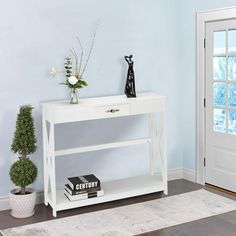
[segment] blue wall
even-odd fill
[[[49,79],[50,66],[62,66],[63,60],[71,46],[76,46],[75,37],[78,33],[85,48],[89,48],[91,37],[99,19],[100,23],[93,53],[85,77],[90,86],[80,91],[80,96],[85,97],[118,94],[123,93],[126,76],[127,66],[123,59],[124,55],[133,53],[135,62],[136,87],[138,91],[146,91],[150,90],[168,96],[168,110],[167,114],[168,130],[168,169],[179,168],[196,169],[196,70],[195,66],[196,50],[196,11],[215,8],[236,5],[236,0],[206,0],[202,1],[192,0],[150,0],[146,1],[136,0],[114,0],[86,1],[78,0],[58,1],[54,0],[48,1],[11,0],[4,2],[0,10],[0,63],[1,67],[0,96],[0,196],[5,196],[14,186],[9,179],[8,172],[11,164],[16,160],[17,156],[9,151],[15,126],[16,116],[19,106],[23,104],[31,104],[35,107],[34,112],[38,142],[38,150],[32,157],[39,170],[39,174],[34,186],[38,191],[43,188],[41,117],[40,102],[56,99],[64,99],[69,97],[66,87],[58,85],[59,79]],[[147,171],[148,163],[146,159],[147,151],[146,147],[141,146],[133,148],[105,151],[77,156],[60,157],[57,161],[57,185],[63,184],[66,176],[93,172],[103,179],[112,179],[141,174]],[[112,141],[146,135],[147,129],[144,116],[109,120],[103,120],[96,122],[87,122],[58,127],[56,133],[57,140],[56,147],[63,147]]]
[[[112,0],[88,1],[76,0],[48,1],[10,0],[3,3],[0,9],[0,63],[1,67],[0,96],[0,196],[5,196],[14,186],[9,179],[8,173],[11,164],[16,160],[17,156],[9,151],[15,127],[16,115],[21,104],[31,104],[35,107],[34,112],[38,142],[38,150],[32,157],[39,170],[39,174],[34,186],[39,191],[43,187],[41,117],[40,102],[48,100],[69,98],[67,88],[57,84],[60,80],[53,80],[49,78],[50,66],[63,66],[63,60],[71,46],[76,46],[75,37],[78,33],[84,45],[87,50],[98,19],[100,23],[94,49],[85,77],[90,86],[80,91],[80,97],[119,94],[123,93],[126,76],[127,66],[123,59],[124,55],[133,53],[135,62],[136,87],[138,91],[145,91],[150,90],[168,96],[168,168],[179,168],[183,166],[182,160],[181,117],[180,103],[182,93],[179,89],[179,82],[176,78],[179,73],[180,33],[180,7],[179,2],[172,0],[151,0],[147,1],[135,0]],[[111,179],[120,178],[131,175],[136,175],[146,172],[148,168],[148,164],[146,160],[147,148],[141,146],[133,148],[125,149],[85,154],[78,158],[74,156],[60,157],[57,162],[57,185],[63,184],[66,176],[93,172],[103,179]],[[59,127],[56,132],[57,147],[63,147],[114,140],[127,139],[131,137],[146,134],[145,117],[135,117],[118,120],[91,122],[85,122],[81,125],[75,124]]]
[[[189,169],[196,170],[196,13],[199,11],[203,11],[212,9],[225,7],[232,6],[236,6],[236,0],[206,0],[202,1],[196,0],[182,0],[181,27],[181,41],[182,53],[183,57],[181,61],[181,65],[179,65],[182,69],[181,83],[179,88],[182,94],[181,101],[181,114],[182,126],[183,144],[183,167]]]

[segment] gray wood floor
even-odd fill
[[[192,222],[183,224],[176,226],[143,234],[141,236],[212,236],[236,236],[236,211],[231,212],[212,217],[207,218]],[[36,213],[33,217],[26,219],[16,219],[10,216],[10,211],[0,211],[0,229],[4,229],[12,227],[20,226],[49,220],[53,219],[51,209],[50,207],[46,207],[42,204],[36,206]],[[64,211],[58,213],[58,218],[76,215],[115,207],[122,206],[155,199],[163,197],[162,193],[156,193],[143,196],[126,199],[102,204],[85,207],[82,208]],[[196,190],[202,188],[202,186],[191,182],[186,180],[177,180],[169,182],[169,196],[187,192]],[[209,190],[231,198],[236,198],[230,195],[213,190],[206,187]]]

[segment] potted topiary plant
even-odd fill
[[[29,105],[21,106],[18,116],[17,114],[16,129],[14,135],[13,141],[11,146],[11,150],[19,155],[19,159],[11,166],[10,171],[10,177],[13,183],[21,188],[14,189],[10,193],[10,203],[12,210],[11,215],[17,218],[26,218],[31,216],[34,214],[34,210],[36,198],[36,192],[31,188],[27,188],[27,186],[33,183],[36,178],[37,174],[37,168],[33,162],[29,159],[28,155],[33,153],[37,150],[36,142],[34,122],[32,115],[32,109],[34,108]]]

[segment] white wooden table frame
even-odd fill
[[[65,101],[59,101],[43,103],[42,106],[43,146],[44,152],[44,201],[45,205],[50,204],[53,210],[53,216],[56,217],[58,211],[80,207],[88,205],[111,201],[161,191],[168,195],[167,178],[166,132],[165,116],[166,102],[166,98],[152,93],[142,93],[137,95],[137,98],[127,98],[123,95],[81,99],[78,105],[72,105]],[[56,174],[55,161],[58,156],[62,156],[100,150],[129,146],[130,145],[149,144],[150,172],[146,175],[139,176],[102,183],[102,187],[104,190],[104,196],[100,197],[77,201],[70,201],[65,197],[63,189],[56,190]],[[125,141],[116,142],[61,150],[55,150],[55,145],[54,128],[55,124],[110,118],[135,115],[146,114],[149,116],[149,137]],[[156,113],[159,113],[160,117],[157,123]],[[158,173],[156,165],[160,165],[160,173]]]

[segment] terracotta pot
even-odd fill
[[[9,196],[11,208],[12,210],[11,215],[16,218],[26,218],[31,216],[34,215],[35,212],[34,207],[35,209],[36,197],[36,193],[33,189],[29,188],[27,188],[27,192],[31,192],[30,193],[25,195],[22,195],[14,194],[19,192],[19,189],[13,189],[10,193],[10,198]]]

